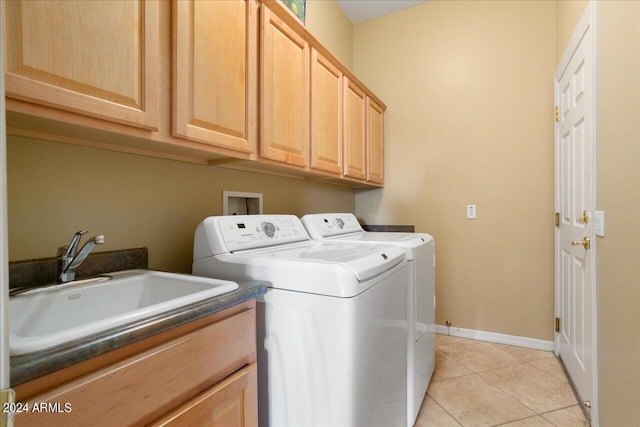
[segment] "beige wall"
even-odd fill
[[[590,0],[558,0],[555,2],[556,6],[556,64],[559,63],[569,42],[574,30],[586,7]]]
[[[353,64],[353,26],[349,20],[344,14],[335,1],[319,0],[307,0],[306,5],[306,28],[329,50],[351,71]]]
[[[354,29],[354,71],[388,106],[385,117],[386,159],[386,187],[382,190],[356,191],[356,212],[360,218],[370,223],[415,224],[418,231],[434,234],[437,250],[437,324],[450,320],[457,327],[549,340],[553,340],[554,295],[553,190],[553,76],[555,68],[555,3],[546,1],[431,1],[412,8],[356,25]],[[465,218],[467,204],[477,204],[478,219],[471,220]]]
[[[599,420],[601,426],[640,426],[640,309],[640,47],[640,1],[600,1],[596,4],[596,82],[597,206],[598,210],[604,210],[606,215],[605,237],[597,239],[598,341]]]
[[[321,211],[354,211],[353,189],[186,163],[8,136],[8,212],[10,261],[55,256],[57,247],[68,243],[75,231],[86,227],[90,235],[106,234],[107,242],[100,251],[148,246],[150,268],[170,271],[191,272],[193,237],[196,226],[206,216],[222,214],[222,190],[264,193],[264,213],[284,213],[300,215]]]

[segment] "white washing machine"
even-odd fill
[[[409,289],[408,314],[409,336],[414,338],[408,340],[407,384],[408,388],[407,413],[408,425],[412,426],[415,422],[431,378],[435,363],[435,256],[435,247],[433,238],[429,234],[421,233],[369,232],[363,230],[355,216],[350,213],[307,214],[301,219],[312,239],[322,239],[327,242],[346,242],[358,244],[392,244],[402,248],[406,251],[408,261],[411,267],[411,283]]]
[[[257,302],[258,401],[260,426],[354,426],[406,426],[407,295],[410,270],[403,250],[397,246],[315,241],[310,239],[298,217],[290,215],[249,215],[206,218],[197,228],[195,236],[193,274],[239,281],[255,280],[265,283],[269,289]]]

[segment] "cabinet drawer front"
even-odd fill
[[[250,365],[206,391],[181,407],[152,425],[153,427],[168,426],[232,427],[251,426],[257,426],[257,367],[255,363]]]
[[[255,360],[255,310],[247,310],[162,345],[101,369],[34,397],[30,400],[31,406],[35,403],[59,404],[64,409],[67,402],[72,410],[66,413],[46,412],[30,412],[16,415],[17,425],[64,425],[68,426],[111,425],[145,425],[202,392],[230,374]]]
[[[8,1],[5,8],[6,86],[7,96],[86,115],[147,128],[157,128],[159,39],[158,3],[141,1],[85,1],[72,0],[62,2]]]

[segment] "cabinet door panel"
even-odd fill
[[[311,62],[311,167],[331,173],[340,174],[342,170],[342,75],[341,71],[313,48]]]
[[[262,48],[261,101],[262,105],[260,155],[265,158],[297,166],[308,166],[309,122],[309,48],[307,42],[267,8],[262,7]]]
[[[257,426],[257,365],[254,363],[239,371],[200,395],[152,425],[153,427],[168,426],[233,427],[242,427]]]
[[[173,113],[174,117],[173,135],[250,153],[255,151],[257,128],[257,4],[254,0],[239,1],[178,1],[174,3],[174,50],[173,79],[175,92]]]
[[[384,112],[383,108],[374,101],[367,97],[367,176],[367,181],[379,184],[382,184],[384,180],[384,140],[383,117]]]
[[[344,144],[344,154],[345,158],[344,171],[344,175],[348,177],[365,180],[366,175],[365,158],[365,146],[366,130],[365,126],[366,112],[366,96],[364,92],[345,77],[344,82],[345,111]]]
[[[7,96],[109,120],[149,128],[157,128],[159,53],[159,3],[152,1],[88,1],[68,0],[63,2],[41,1],[15,1],[5,2],[6,90]]]

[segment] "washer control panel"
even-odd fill
[[[239,216],[233,216],[217,217],[217,224],[225,244],[231,252],[235,251],[307,240],[309,239],[304,227],[298,218],[292,215],[243,215]]]
[[[301,219],[310,236],[315,239],[355,232],[363,230],[354,214],[348,213],[331,213],[327,214],[314,214],[306,215]]]

